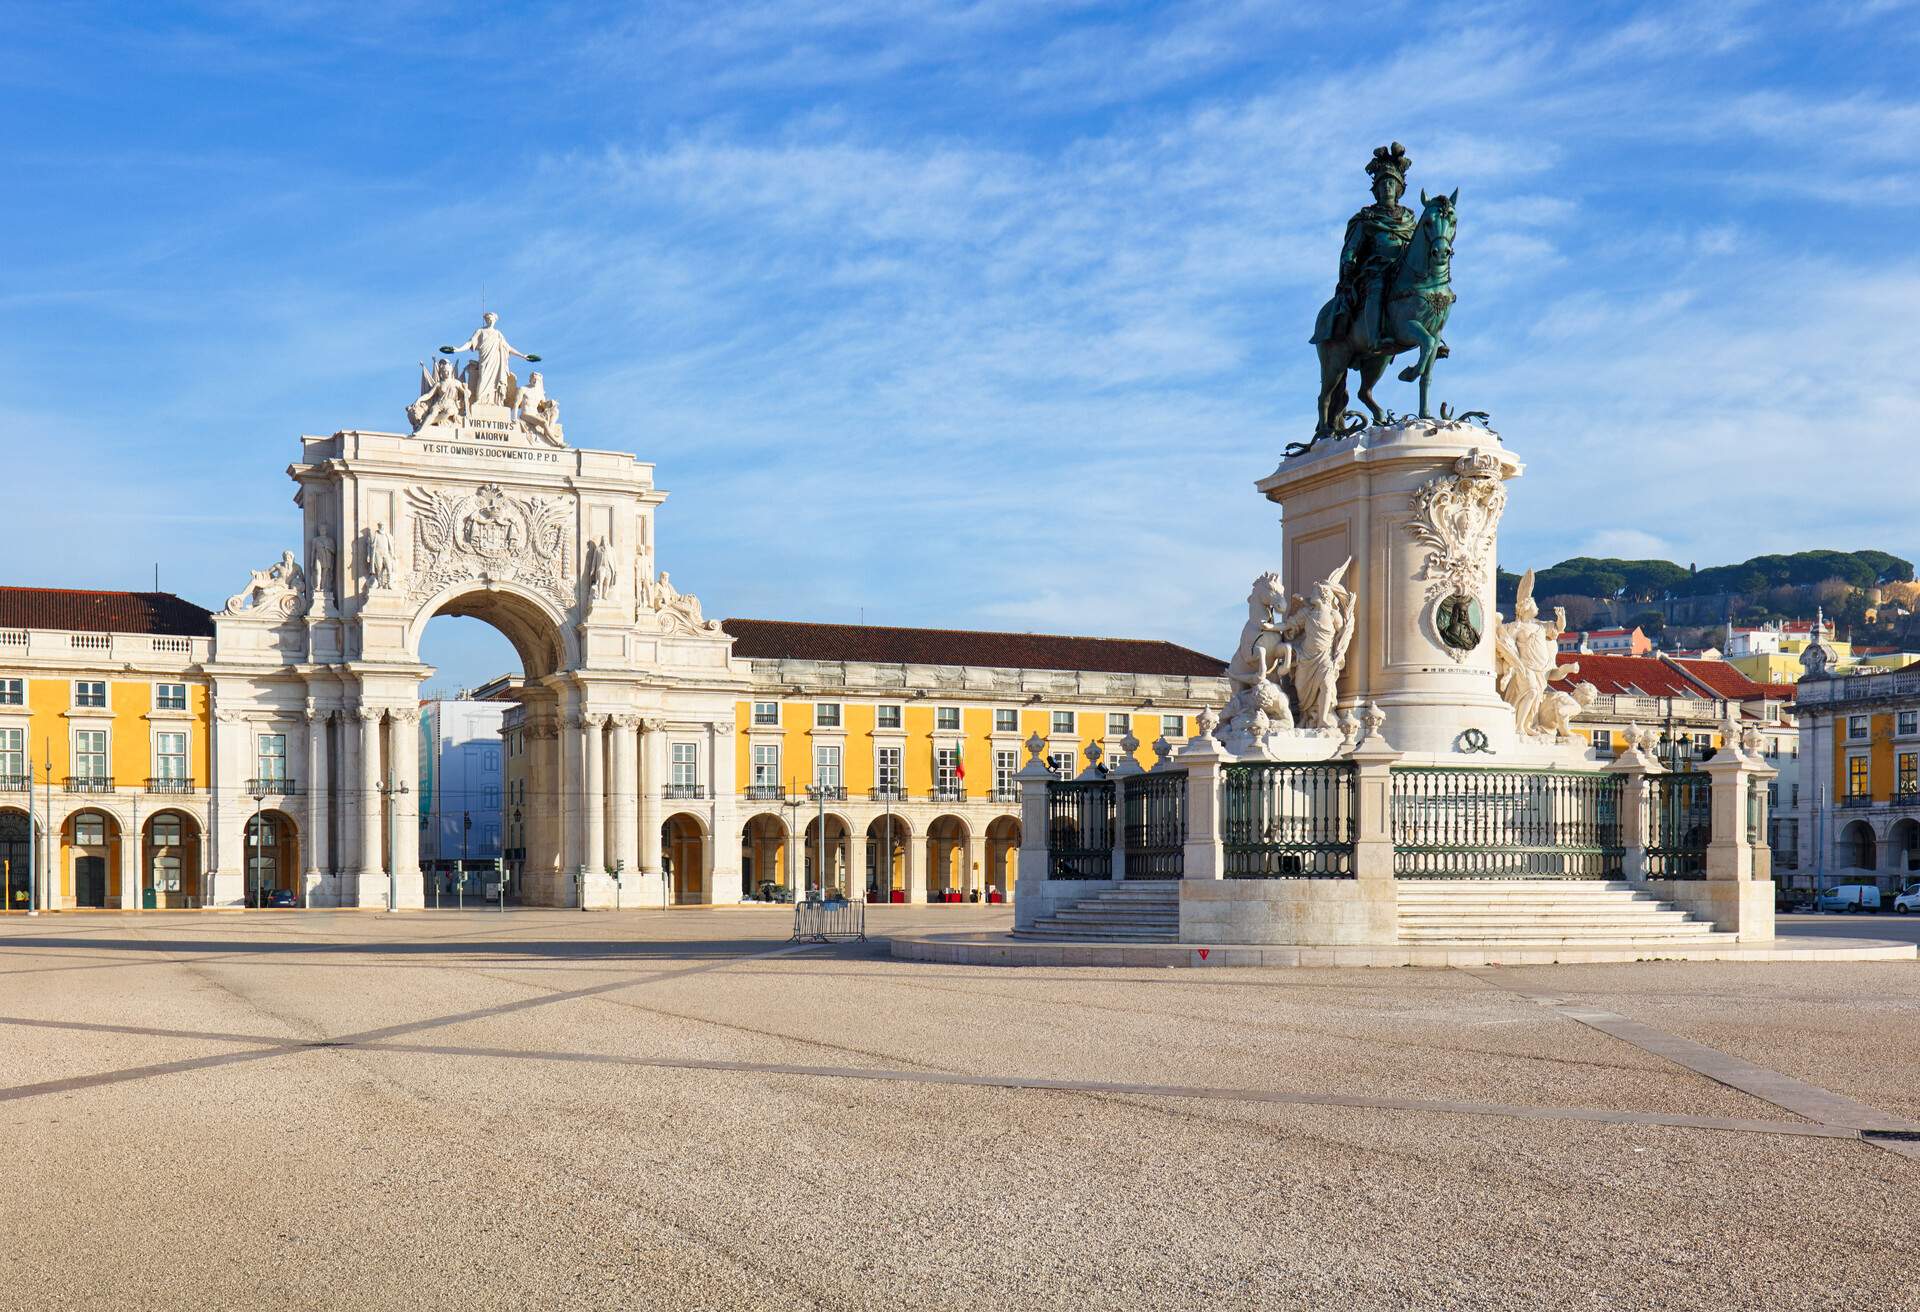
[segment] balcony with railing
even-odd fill
[[[1011,785],[993,787],[988,799],[994,803],[1016,805],[1020,803],[1021,799],[1020,789]]]
[[[190,778],[167,776],[169,777],[149,777],[146,781],[146,791],[151,794],[190,794],[195,791],[194,781]]]
[[[846,800],[846,790],[843,784],[815,784],[808,786],[806,792],[810,800],[838,801],[842,802]]]
[[[701,800],[706,796],[704,786],[696,783],[670,783],[665,786],[664,795],[669,800]]]
[[[878,786],[870,790],[871,801],[883,803],[889,802],[896,803],[901,803],[909,800],[907,790],[897,785]]]
[[[64,781],[64,790],[68,793],[110,793],[114,791],[114,783],[111,775],[99,774],[84,774],[86,775],[67,776]]]
[[[1873,804],[1873,799],[1870,793],[1846,794],[1839,799],[1838,804],[1842,809],[1863,809],[1870,808]]]
[[[933,791],[934,801],[941,802],[958,803],[968,801],[968,794],[964,783],[958,782],[949,782],[936,785]]]
[[[749,800],[770,801],[783,801],[785,797],[785,786],[778,783],[757,782],[749,785],[746,790],[746,796]]]
[[[33,778],[30,774],[20,773],[0,774],[0,792],[31,792],[33,785]]]
[[[246,780],[246,791],[248,795],[257,798],[294,796],[299,794],[299,787],[297,781],[291,778],[276,776],[268,776]]]

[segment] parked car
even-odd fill
[[[267,891],[264,900],[264,905],[269,908],[297,908],[297,902],[292,891],[285,889],[272,889]]]
[[[1817,902],[1817,909],[1823,912],[1878,912],[1882,906],[1881,892],[1877,886],[1866,884],[1850,884],[1833,887],[1821,892]]]
[[[1894,912],[1901,913],[1920,912],[1920,883],[1909,884],[1893,901]]]

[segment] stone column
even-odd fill
[[[1394,842],[1392,808],[1392,767],[1402,754],[1390,748],[1376,735],[1351,754],[1354,767],[1354,882],[1358,905],[1351,910],[1347,932],[1362,942],[1391,943],[1398,941],[1397,884],[1394,867]]]
[[[1634,746],[1630,745],[1604,768],[1605,772],[1621,776],[1621,787],[1619,820],[1624,851],[1622,863],[1623,878],[1635,884],[1645,884],[1648,879],[1648,838],[1649,816],[1648,777],[1665,772],[1658,762]]]
[[[609,718],[605,713],[587,713],[582,717],[586,760],[585,765],[586,777],[583,809],[585,814],[585,850],[584,861],[592,874],[600,875],[607,868],[607,808],[604,730]]]
[[[303,904],[311,904],[318,893],[324,902],[332,900],[322,888],[330,867],[329,835],[331,802],[328,775],[328,725],[334,713],[330,710],[319,709],[309,703],[306,713],[308,738],[306,830],[304,847],[306,860],[303,876]]]
[[[356,871],[356,902],[362,907],[385,906],[388,900],[382,844],[382,815],[384,799],[381,789],[381,709],[363,706],[355,710],[359,731],[359,850]]]
[[[559,819],[561,860],[555,900],[557,906],[578,906],[576,879],[580,866],[586,863],[584,753],[584,720],[577,711],[562,711],[557,749],[560,766],[559,788],[555,804]]]
[[[1220,742],[1202,727],[1202,732],[1188,741],[1177,755],[1178,763],[1186,768],[1188,777],[1187,836],[1183,849],[1183,879],[1188,880],[1218,880],[1224,877],[1224,858],[1220,818],[1221,768],[1226,758]]]
[[[710,760],[712,773],[711,833],[707,845],[709,875],[705,892],[708,903],[739,903],[742,892],[738,810],[736,804],[735,724],[728,719],[712,724]]]
[[[357,901],[357,881],[355,875],[362,865],[359,849],[359,783],[361,776],[358,722],[353,711],[342,709],[333,713],[338,757],[331,781],[336,824],[334,835],[338,842],[333,853],[335,878],[335,905],[354,905]]]
[[[651,879],[658,879],[662,872],[662,803],[667,771],[667,750],[664,718],[650,717],[642,720],[641,756],[642,763],[639,800],[639,846],[641,871]]]
[[[424,906],[424,887],[419,867],[419,712],[414,706],[390,711],[390,744],[393,763],[390,782],[396,790],[404,786],[408,791],[395,793],[388,801],[397,903],[400,907],[418,909]]]
[[[209,798],[208,851],[203,852],[203,864],[213,872],[209,887],[203,871],[201,906],[243,906],[245,901],[245,827],[253,805],[247,793],[247,755],[250,749],[250,727],[238,710],[218,711],[213,727],[213,771]],[[49,882],[50,893],[58,899],[60,881],[58,871]],[[56,818],[54,852],[57,860],[59,826]]]
[[[131,822],[121,830],[116,850],[118,869],[119,905],[122,910],[137,910],[141,908],[140,893],[146,878],[146,849],[139,806],[139,795],[135,794],[131,800]]]
[[[931,841],[925,834],[915,838],[909,838],[905,846],[906,901],[910,904],[925,904],[927,900],[927,879],[922,858],[922,848]]]
[[[635,736],[640,722],[638,715],[624,714],[612,717],[612,765],[609,789],[612,847],[610,864],[624,868],[623,879],[637,889],[642,881],[642,870],[639,851],[638,802],[640,783],[638,775],[638,743]]]
[[[804,822],[797,819],[789,826],[785,836],[783,862],[786,885],[797,901],[804,896],[806,864]]]

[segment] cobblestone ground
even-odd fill
[[[779,909],[590,914],[553,912],[114,914],[0,918],[0,1304],[11,1307],[483,1308],[1920,1307],[1912,1234],[1919,1207],[1920,993],[1915,963],[1617,965],[1474,970],[1009,970],[896,963],[880,944],[796,948]],[[871,929],[1003,926],[1006,914],[977,908],[876,908]]]

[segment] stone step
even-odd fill
[[[1464,897],[1529,899],[1547,897],[1606,900],[1612,898],[1649,896],[1644,891],[1631,885],[1600,882],[1564,881],[1453,881],[1401,880],[1395,885],[1399,899],[1446,898]]]
[[[1592,923],[1649,924],[1685,922],[1692,918],[1685,911],[1653,904],[1643,907],[1581,909],[1562,907],[1517,911],[1507,908],[1478,907],[1444,912],[1421,909],[1401,909],[1398,918],[1402,924],[1469,923]]]
[[[1027,939],[1079,939],[1139,942],[1175,942],[1175,934],[1144,930],[1076,927],[1048,927],[1043,924],[1037,924],[1029,929],[1015,929],[1012,937]]]
[[[1501,926],[1478,926],[1467,924],[1453,924],[1437,926],[1400,926],[1399,935],[1403,941],[1454,940],[1503,942],[1545,940],[1566,942],[1595,940],[1606,941],[1653,941],[1690,940],[1712,936],[1715,931],[1705,922],[1688,922],[1683,924],[1645,926],[1587,925],[1530,926],[1521,924]]]

